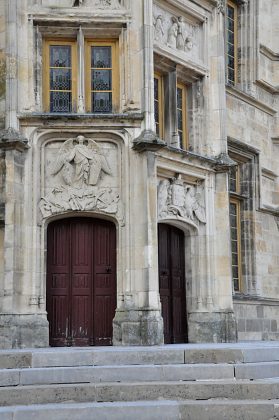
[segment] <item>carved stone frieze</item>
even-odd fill
[[[169,12],[162,9],[157,6],[154,6],[153,24],[154,30],[154,41],[160,44],[166,45],[170,48],[179,50],[184,52],[189,53],[195,57],[192,58],[199,58],[199,54],[198,47],[199,43],[198,41],[200,28],[196,25],[192,25],[185,20],[183,16],[172,16]]]
[[[190,185],[183,181],[180,176],[169,180],[163,180],[159,182],[158,189],[158,219],[164,219],[175,216],[177,218],[197,225],[199,223],[206,224],[206,218],[203,194],[204,196],[203,187],[196,185]]]
[[[43,218],[51,216],[58,213],[69,211],[93,211],[106,214],[114,215],[123,227],[125,223],[124,218],[124,208],[118,191],[111,188],[97,188],[99,187],[79,188],[66,186],[62,186],[58,188],[53,188],[49,194],[41,199],[39,205]]]
[[[62,212],[71,211],[91,211],[114,215],[122,226],[124,223],[124,208],[121,200],[116,178],[108,162],[108,157],[98,143],[92,139],[79,136],[66,140],[59,149],[48,148],[48,156],[45,174],[46,186],[46,193],[40,200],[39,207],[43,218]],[[107,176],[103,182],[103,174]],[[111,163],[115,162],[115,159],[111,159]]]

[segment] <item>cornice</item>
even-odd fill
[[[260,46],[260,53],[267,57],[268,58],[273,61],[279,61],[279,53],[274,52],[273,50],[266,46],[262,44]]]
[[[227,85],[226,88],[226,93],[231,96],[248,104],[272,116],[274,116],[277,112],[275,109],[270,107],[252,96],[245,93],[234,87]]]

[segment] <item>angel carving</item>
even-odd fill
[[[51,172],[52,175],[56,175],[60,172],[65,183],[74,187],[79,188],[85,185],[96,185],[100,177],[102,171],[111,176],[111,170],[105,157],[101,152],[99,146],[94,140],[85,138],[85,137],[81,135],[74,139],[70,139],[63,143],[58,155],[57,159]]]
[[[201,194],[197,192],[196,191],[194,187],[190,186],[186,186],[185,189],[185,202],[184,206],[186,215],[186,217],[192,220],[194,220],[194,214],[198,220],[202,223],[206,223],[206,219],[205,210],[204,206],[201,203]]]

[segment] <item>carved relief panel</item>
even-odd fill
[[[54,0],[35,0],[36,4],[45,7],[61,8],[66,7],[70,8],[71,7],[93,7],[99,9],[108,9],[106,8],[115,9],[119,9],[121,6],[121,1],[119,0],[58,0],[60,1]]]
[[[201,40],[202,27],[198,24],[194,24],[189,21],[183,16],[174,14],[154,4],[153,15],[154,42],[160,45],[168,47],[175,50],[178,50],[195,61],[202,61]]]
[[[59,213],[69,211],[94,211],[94,212],[114,215],[119,221],[122,226],[124,223],[124,209],[120,193],[120,187],[118,157],[117,147],[112,142],[97,142],[93,139],[80,135],[75,138],[71,138],[63,142],[55,141],[47,144],[44,157],[45,165],[42,177],[44,181],[43,194],[39,204],[40,211],[43,218]]]
[[[204,188],[200,185],[191,185],[187,183],[179,176],[174,178],[161,180],[158,185],[158,219],[161,220],[169,218],[175,218],[197,226],[200,224],[205,224],[206,222],[205,202],[204,195]]]

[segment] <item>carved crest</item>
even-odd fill
[[[190,221],[195,224],[198,222],[205,224],[206,222],[205,208],[202,199],[202,194],[198,186],[188,185],[180,177],[170,180],[161,180],[158,186],[158,218],[163,219],[169,216],[174,216],[180,219],[184,219]]]

